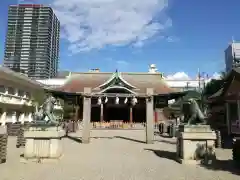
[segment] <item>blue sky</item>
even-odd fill
[[[198,68],[202,71],[210,74],[224,70],[224,50],[233,37],[237,40],[239,39],[240,21],[239,0],[204,0],[198,1],[194,0],[172,0],[168,1],[164,0],[134,0],[130,1],[122,0],[109,0],[108,2],[101,0],[94,4],[95,0],[88,4],[84,4],[83,0],[76,1],[70,0],[36,0],[33,2],[42,3],[51,3],[57,14],[62,26],[60,49],[60,70],[85,71],[92,68],[99,68],[103,71],[115,71],[116,68],[122,71],[148,71],[148,64],[157,64],[159,71],[168,74],[173,74],[177,72],[185,72],[192,77],[196,75]],[[0,2],[0,55],[3,59],[4,44],[7,25],[7,11],[9,5],[19,3],[15,0],[5,0]],[[163,2],[169,2],[167,7]],[[79,4],[79,6],[74,7],[72,6]]]

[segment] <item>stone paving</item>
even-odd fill
[[[229,168],[231,164],[227,160],[231,158],[231,150],[217,150],[217,155],[219,159],[218,163],[212,168],[208,168],[192,165],[182,165],[175,162],[175,140],[156,136],[155,144],[150,145],[143,143],[145,132],[138,130],[131,131],[127,130],[111,130],[107,131],[99,130],[93,130],[92,134],[91,144],[81,144],[79,139],[81,132],[69,135],[75,138],[69,139],[64,139],[64,155],[59,162],[37,163],[21,163],[19,156],[24,149],[16,149],[16,138],[9,137],[7,164],[0,164],[0,179],[3,180],[160,180],[220,180],[239,180],[240,176],[233,168]]]

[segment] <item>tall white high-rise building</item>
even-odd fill
[[[240,67],[240,43],[236,42],[233,41],[227,48],[225,51],[225,58],[226,72],[228,72],[232,70],[232,68],[239,67]]]
[[[4,65],[5,66],[15,71],[23,73],[32,78],[43,79],[52,78],[56,76],[58,71],[59,49],[60,23],[53,11],[50,7],[42,5],[30,4],[21,4],[19,5],[12,5],[9,7],[8,18],[8,27],[5,46]]]

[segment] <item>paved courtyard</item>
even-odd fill
[[[124,130],[111,130],[107,131],[95,130],[92,133],[91,143],[86,145],[80,143],[77,137],[81,137],[81,132],[72,134],[73,139],[64,138],[64,155],[59,162],[37,163],[21,163],[19,156],[24,150],[16,148],[16,138],[10,137],[8,145],[8,156],[7,163],[0,165],[0,179],[3,180],[160,180],[209,180],[239,180],[240,175],[235,172],[233,168],[229,168],[230,163],[227,160],[231,158],[231,150],[217,150],[217,155],[219,159],[218,163],[213,168],[209,168],[191,165],[181,165],[174,161],[175,153],[175,140],[156,136],[155,144],[149,145],[142,143],[144,140],[144,131],[136,130],[132,131]]]

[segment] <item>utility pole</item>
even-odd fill
[[[189,88],[189,83],[191,82],[187,82],[186,85],[186,90],[190,89]]]
[[[200,96],[201,103],[201,107],[203,111],[204,109],[204,101],[203,103],[204,99],[203,94],[205,87],[205,79],[204,74],[206,73],[200,73],[200,69],[198,67],[198,76],[197,74],[198,81],[198,85],[199,91],[201,98]]]
[[[201,96],[201,100],[202,110],[203,112],[205,108],[204,103],[204,95],[203,95],[205,88],[205,84],[206,86],[205,81],[205,74],[203,71],[202,75],[199,73],[200,74],[199,78],[200,76],[199,80],[200,78],[203,82],[202,83],[202,89],[200,90]],[[200,80],[199,81],[200,83]]]
[[[198,67],[198,72],[197,76],[198,80],[198,87],[200,93],[201,91],[201,78],[200,69]]]

